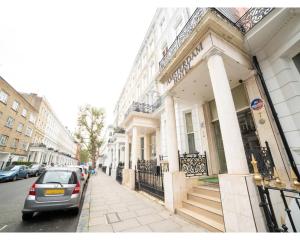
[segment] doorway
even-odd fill
[[[246,153],[249,149],[254,149],[261,146],[260,145],[259,140],[256,133],[256,129],[251,112],[252,111],[248,108],[246,109],[238,112],[237,115],[238,119],[243,142]],[[219,122],[218,120],[217,120],[213,122],[214,131],[216,142],[216,149],[220,167],[219,173],[221,174],[223,173],[227,173],[227,170],[225,154],[223,144]]]

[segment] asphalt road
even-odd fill
[[[23,207],[25,199],[31,186],[36,179],[37,178],[28,178],[30,179],[19,180],[12,182],[0,183],[0,232],[76,232],[77,227],[80,214],[74,216],[71,212],[65,211],[54,211],[46,213],[36,213],[31,221],[23,222],[22,219],[22,215],[21,211]]]

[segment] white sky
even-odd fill
[[[86,103],[105,108],[107,115],[107,122],[111,123],[113,119],[113,109],[132,66],[135,57],[157,7],[174,1],[147,1],[143,0],[137,1],[131,0],[117,1],[85,0],[80,1],[70,0],[35,0],[6,0],[0,0],[0,75],[20,92],[34,92],[47,98],[60,120],[73,131],[76,125],[77,114],[79,106]],[[194,5],[200,3],[207,6],[214,3],[210,1],[193,1],[189,4],[184,0],[183,5],[176,2],[177,6]],[[223,6],[227,6],[223,0]],[[246,6],[242,2],[240,6]]]

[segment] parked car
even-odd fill
[[[29,177],[28,168],[27,166],[23,165],[15,165],[17,166],[12,165],[7,167],[2,171],[0,171],[0,182],[10,181],[14,181],[18,179],[27,178]]]
[[[28,170],[29,174],[29,176],[36,176],[36,177],[40,175],[46,170],[45,166],[44,166],[40,164],[34,164],[30,166]]]
[[[83,184],[81,184],[81,173],[79,169],[64,167],[56,168],[52,168],[47,170],[43,173],[40,176],[33,184],[30,189],[28,195],[25,200],[24,206],[22,212],[22,218],[24,221],[28,220],[33,217],[34,212],[40,212],[58,210],[72,210],[77,215],[79,211],[80,205],[81,200],[83,192]]]
[[[83,181],[82,179],[84,186],[87,182],[89,177],[88,168],[84,166],[80,165],[81,166],[77,165],[73,165],[75,166],[70,166],[68,167],[79,169],[81,173],[81,176],[83,177]]]

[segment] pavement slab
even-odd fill
[[[95,176],[91,176],[87,190],[88,197],[85,198],[84,207],[78,223],[77,232],[162,232],[208,232],[199,226],[187,221],[183,218],[169,211],[164,207],[162,202],[142,192],[137,192],[129,189],[123,185],[121,185],[113,178],[101,172]]]

